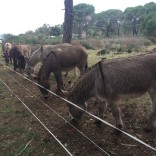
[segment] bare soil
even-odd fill
[[[85,113],[79,124],[74,129],[68,122],[68,109],[65,101],[51,94],[50,99],[46,100],[43,99],[39,90],[36,85],[6,67],[1,65],[0,68],[0,155],[3,156],[13,155],[34,156],[53,156],[51,155],[60,156],[69,155],[47,130],[39,122],[28,110],[24,105],[25,104],[34,114],[60,141],[71,153],[72,155],[81,156],[103,156],[108,154],[112,156],[156,156],[156,151],[151,149],[122,133],[118,133],[112,128],[104,123],[99,126],[94,123],[94,118]],[[156,127],[152,133],[146,133],[142,130],[146,125],[147,120],[150,112],[151,106],[149,96],[146,94],[138,98],[132,99],[127,98],[118,101],[119,105],[121,109],[124,126],[123,130],[153,147],[156,148]],[[89,102],[88,111],[96,115],[97,105],[95,99],[90,99]],[[105,120],[114,125],[114,120],[108,106],[105,112]],[[54,91],[56,83],[52,75],[50,79],[51,83],[51,90]],[[68,88],[67,82],[69,79],[65,77],[65,83]],[[2,83],[4,82],[13,92],[12,92]],[[90,140],[89,140],[82,135],[82,133],[86,135]],[[94,143],[90,142],[91,139]],[[9,67],[13,69],[11,65]],[[73,79],[77,79],[74,76]]]

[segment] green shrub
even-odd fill
[[[151,44],[151,41],[145,38],[141,37],[140,38],[138,37],[123,37],[119,38],[114,38],[106,39],[103,41],[105,44],[106,45],[102,48],[106,48],[108,51],[121,52],[125,52],[123,51],[130,53],[133,51],[137,51],[137,52],[141,51],[142,48]]]
[[[106,49],[102,49],[96,53],[98,54],[96,55],[102,55],[109,54],[109,51]]]
[[[79,41],[81,42],[79,43],[87,49],[95,50],[96,49],[89,44],[89,43],[83,41]]]

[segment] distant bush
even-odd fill
[[[77,42],[84,46],[85,47],[87,48],[85,49],[92,49],[93,50],[98,49],[102,49],[104,46],[103,40],[97,39],[84,39],[82,40],[73,40],[73,42]]]
[[[131,53],[133,51],[139,52],[143,47],[148,46],[151,44],[151,41],[147,39],[143,38],[131,37],[123,37],[123,38],[107,39],[106,39],[103,41],[105,44],[104,48],[108,50],[109,51],[122,52],[126,52]]]
[[[79,41],[81,42],[79,43],[87,49],[90,49],[95,50],[94,47],[91,47],[93,46],[88,43],[83,41]]]
[[[99,39],[89,39],[77,40],[73,40],[75,43],[75,41],[78,42],[85,47],[87,48],[85,49],[100,49],[104,50],[104,49],[108,52],[112,52],[110,51],[120,53],[125,52],[129,52],[127,53],[134,51],[139,52],[143,47],[148,46],[151,44],[151,41],[145,38],[141,37],[118,37],[120,38],[115,38]]]

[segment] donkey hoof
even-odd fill
[[[96,119],[94,123],[98,125],[101,125],[101,121],[97,119]]]
[[[122,129],[123,126],[120,124],[119,124],[115,126],[119,129]]]
[[[78,123],[78,121],[77,120],[73,118],[73,119],[70,120],[70,123],[73,125],[77,125]]]
[[[50,98],[48,97],[43,97],[44,100],[45,98],[45,100]]]
[[[116,128],[115,131],[114,129],[115,133],[120,134],[121,133],[120,128],[121,130],[123,126],[120,124],[118,125],[116,125],[117,130]]]
[[[48,100],[50,96],[49,95],[45,95],[44,94],[43,99]]]
[[[151,128],[145,128],[143,129],[145,133],[149,133],[153,131],[153,129]]]

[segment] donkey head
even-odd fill
[[[69,102],[67,102],[67,105],[69,109],[69,112],[70,122],[73,124],[79,123],[78,122],[81,118],[83,114],[84,111],[82,110],[87,108],[86,107],[86,106],[84,101],[80,100],[75,100],[74,98],[70,93],[70,92],[62,90],[58,90],[60,91],[60,95],[61,94],[65,97],[66,97]],[[83,109],[80,109],[81,107]],[[80,102],[75,102],[78,101]],[[78,108],[79,106],[80,108]]]
[[[26,65],[24,72],[25,76],[25,77],[30,78],[33,73],[34,73],[34,69],[32,67],[28,66],[27,62]]]
[[[39,83],[38,87],[42,94],[44,99],[50,98],[49,97],[49,91],[47,90],[50,90],[50,84],[47,78],[45,77],[41,77],[37,76],[39,77],[35,76],[37,75],[31,74],[31,77],[36,80],[37,80],[38,85]]]
[[[43,78],[38,77],[37,80],[37,81],[40,86],[38,86],[43,96],[43,98],[49,98],[49,91],[47,90],[50,90],[50,85],[49,80],[45,77],[41,77]]]
[[[79,122],[79,121],[81,118],[83,114],[83,110],[81,110],[81,109],[76,107],[75,105],[71,104],[67,103],[69,104],[67,104],[69,108],[69,112],[70,122],[74,124]],[[82,106],[82,103],[81,104]]]

